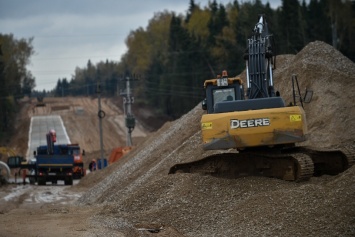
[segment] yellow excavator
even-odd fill
[[[279,92],[274,92],[273,73],[275,58],[273,51],[273,39],[268,30],[268,26],[264,15],[260,15],[259,20],[254,29],[253,34],[248,40],[248,47],[244,56],[246,63],[246,96],[243,81],[238,77],[229,77],[226,71],[216,78],[205,81],[204,86],[206,97],[202,103],[202,108],[208,112],[201,117],[201,131],[204,150],[228,150],[224,152],[208,156],[200,160],[188,163],[174,165],[168,173],[174,173],[181,172],[192,173],[196,172],[231,178],[252,175],[271,177],[292,181],[308,180],[313,175],[317,176],[327,174],[333,175],[344,171],[354,163],[354,156],[351,151],[318,149],[307,147],[297,146],[295,144],[306,140],[307,127],[305,112],[303,108],[303,102],[310,102],[313,92],[310,90],[306,91],[305,96],[301,96],[296,75],[292,75],[293,95],[293,103],[286,105]],[[296,97],[300,100],[301,106],[297,106]]]

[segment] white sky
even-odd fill
[[[126,51],[125,39],[131,31],[141,27],[145,28],[155,13],[166,10],[186,14],[190,0],[116,0],[0,0],[0,34],[13,34],[16,39],[34,37],[33,45],[36,53],[31,58],[31,63],[28,68],[36,79],[36,90],[50,90],[54,88],[59,78],[71,79],[76,67],[85,68],[89,58],[93,64],[107,60],[120,61],[121,57]],[[262,0],[263,3],[269,2],[274,9],[281,4],[281,0]],[[194,0],[203,8],[208,4],[208,0]],[[225,5],[234,0],[216,0]],[[240,4],[249,0],[239,0]]]

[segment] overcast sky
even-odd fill
[[[36,90],[50,90],[54,88],[59,78],[71,79],[76,67],[84,68],[89,58],[93,64],[104,60],[120,61],[121,57],[127,50],[125,40],[131,30],[135,30],[140,27],[145,28],[155,13],[167,10],[185,14],[189,6],[190,0],[99,0],[0,0],[0,34],[13,34],[16,39],[34,37],[33,45],[35,53],[31,58],[31,63],[28,68],[36,79]],[[280,5],[281,0],[262,0],[263,3],[269,2],[271,7],[275,8]],[[195,0],[195,3],[203,7],[207,6],[208,0]],[[233,0],[216,0],[225,5]],[[249,0],[239,0],[241,4]]]

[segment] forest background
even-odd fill
[[[18,100],[26,96],[96,96],[99,83],[102,96],[116,96],[125,91],[125,79],[130,78],[133,82],[135,106],[149,106],[156,113],[175,119],[189,111],[203,99],[203,80],[214,78],[223,70],[227,70],[230,76],[238,75],[245,69],[245,63],[243,57],[250,36],[260,14],[265,14],[270,32],[275,40],[273,51],[274,55],[285,54],[296,54],[308,43],[317,40],[323,41],[331,45],[355,62],[355,4],[354,0],[313,0],[300,2],[296,0],[282,0],[280,8],[274,9],[258,0],[240,3],[236,0],[226,5],[218,4],[216,0],[211,1],[207,6],[200,6],[191,0],[185,15],[166,11],[156,13],[145,28],[139,28],[130,32],[126,39],[127,51],[119,61],[103,61],[93,65],[89,58],[85,68],[76,67],[71,78],[58,78],[56,87],[49,91],[35,91],[36,82],[31,72],[26,69],[35,50],[32,45],[33,38],[27,39],[17,39],[12,34],[8,35],[0,34],[0,142],[4,143],[14,130],[14,119],[18,110]]]

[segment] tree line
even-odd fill
[[[1,43],[6,42],[6,52],[1,56],[0,75],[1,90],[0,113],[0,128],[2,132],[9,126],[15,106],[15,97],[23,95],[32,91],[32,95],[45,93],[56,96],[96,96],[98,81],[101,85],[101,91],[104,96],[113,96],[125,89],[122,78],[140,76],[134,84],[135,106],[144,104],[155,108],[156,112],[167,115],[174,119],[179,117],[190,110],[204,98],[203,85],[204,80],[214,78],[223,70],[228,70],[230,76],[238,75],[244,70],[245,64],[243,57],[247,44],[247,39],[251,34],[260,14],[265,14],[270,31],[274,37],[276,45],[274,49],[274,54],[296,54],[308,43],[317,40],[323,41],[333,46],[353,61],[355,60],[355,1],[351,0],[340,1],[336,0],[282,0],[280,8],[272,9],[269,3],[263,4],[261,0],[247,1],[233,1],[225,5],[212,0],[205,7],[195,3],[195,0],[190,0],[186,13],[182,14],[166,11],[158,12],[150,19],[146,28],[141,27],[130,32],[125,41],[128,49],[119,61],[103,61],[94,65],[89,58],[85,68],[76,68],[72,78],[59,78],[54,89],[48,92],[34,91],[35,81],[30,72],[26,71],[25,66],[33,53],[32,40],[14,39],[12,35],[0,35]]]
[[[16,40],[12,34],[6,35],[0,34],[0,141],[6,140],[10,135],[11,131],[13,131],[15,117],[18,110],[18,106],[17,99],[21,98],[25,95],[30,95],[35,86],[35,79],[31,73],[26,68],[32,55],[35,53],[32,44],[33,38]]]
[[[306,44],[315,40],[320,40],[332,45],[352,60],[355,61],[355,43],[353,45],[355,29],[355,6],[354,1],[323,0],[310,0],[307,5],[305,0],[301,2],[297,0],[282,0],[280,7],[275,10],[271,8],[269,3],[264,4],[259,0],[239,3],[237,0],[225,5],[214,0],[202,7],[193,0],[190,1],[186,14],[178,14],[166,11],[156,13],[145,29],[141,27],[130,32],[126,39],[126,43],[128,50],[119,62],[107,61],[93,65],[89,59],[86,68],[77,68],[70,82],[67,78],[59,79],[54,92],[56,96],[77,95],[95,95],[97,82],[101,81],[103,93],[110,96],[117,95],[122,86],[119,80],[134,73],[142,76],[135,84],[135,103],[143,103],[156,108],[156,112],[165,114],[173,118],[177,118],[188,111],[204,98],[202,87],[204,80],[216,77],[224,69],[228,70],[230,75],[237,75],[244,69],[245,63],[243,57],[246,47],[247,40],[257,22],[259,14],[265,14],[271,32],[274,36],[276,45],[274,54],[297,54]]]

